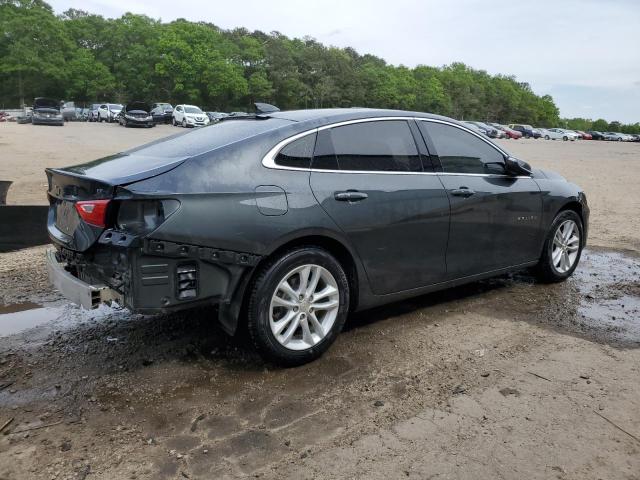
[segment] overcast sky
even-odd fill
[[[116,18],[127,11],[144,14],[165,21],[181,18],[211,22],[225,29],[239,27],[268,32],[277,31],[292,37],[311,36],[328,45],[353,47],[360,53],[370,53],[383,58],[388,62],[412,67],[419,64],[439,66],[458,61],[489,72],[515,75],[519,80],[529,82],[536,93],[553,95],[563,117],[603,118],[627,123],[640,121],[640,0],[497,0],[367,0],[236,0],[223,2],[214,0],[48,0],[58,14],[71,7]]]

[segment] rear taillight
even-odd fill
[[[135,235],[140,235],[150,233],[162,224],[171,214],[175,212],[180,204],[177,200],[166,199],[168,200],[128,200],[120,202],[116,222],[117,228]]]
[[[76,202],[75,207],[78,213],[85,223],[104,228],[106,225],[106,213],[110,200],[95,200],[91,201],[80,201]]]

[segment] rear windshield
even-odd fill
[[[183,133],[148,144],[126,152],[152,157],[177,158],[196,155],[233,143],[246,139],[251,137],[292,123],[288,120],[272,118],[265,120],[232,120],[224,121],[196,129],[187,133]]]

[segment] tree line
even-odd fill
[[[456,118],[511,123],[526,123],[538,126],[557,126],[560,122],[558,109],[550,95],[537,96],[528,84],[506,75],[492,75],[459,63],[438,67],[420,65],[414,68],[391,65],[375,55],[357,53],[353,48],[328,47],[312,38],[290,38],[278,32],[249,31],[243,28],[224,30],[211,23],[180,20],[166,23],[145,16],[127,13],[114,20],[73,8],[57,16],[43,0],[0,0],[0,104],[6,108],[30,102],[35,96],[49,96],[84,104],[107,101],[125,102],[133,100],[196,104],[208,110],[228,111],[249,109],[254,100],[272,103],[283,109],[362,106],[431,112]]]

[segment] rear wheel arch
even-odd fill
[[[349,281],[350,291],[350,310],[352,311],[357,306],[359,282],[356,260],[351,250],[341,241],[329,235],[317,234],[300,236],[276,246],[261,260],[252,273],[252,278],[262,265],[283,254],[288,251],[298,248],[305,247],[315,247],[323,249],[336,258],[344,270]]]
[[[248,303],[252,285],[264,267],[275,259],[292,250],[305,247],[314,247],[323,249],[334,257],[342,267],[346,273],[349,285],[349,310],[354,311],[358,304],[360,281],[355,257],[349,249],[340,241],[328,235],[315,234],[300,236],[273,247],[258,263],[255,267],[245,273],[238,285],[233,295],[230,303],[220,304],[219,309],[219,319],[224,330],[230,335],[234,335],[238,329],[242,330],[246,328],[246,318]]]

